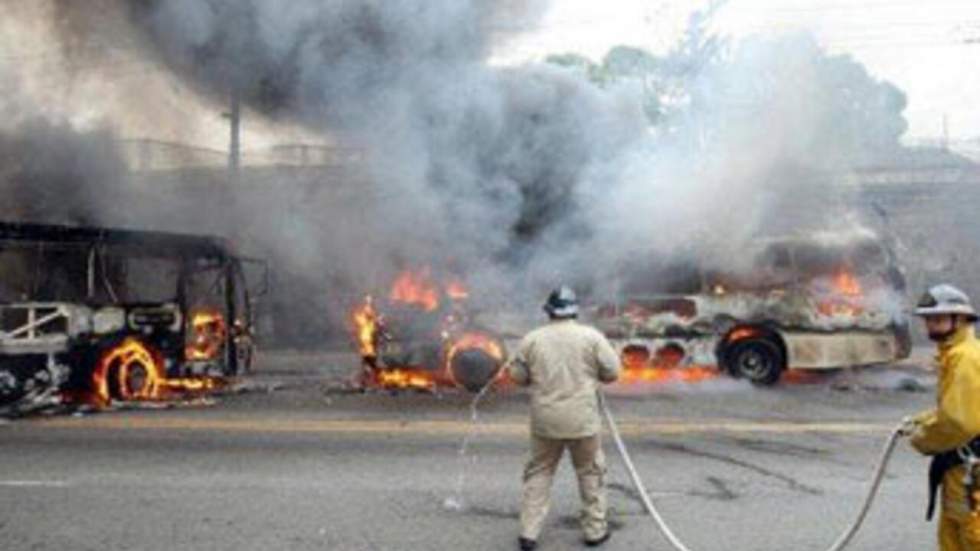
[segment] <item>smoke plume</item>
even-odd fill
[[[318,204],[312,220],[290,221],[304,230],[292,244],[298,250],[331,255],[349,266],[352,280],[363,279],[363,273],[389,272],[411,263],[456,266],[481,276],[500,271],[479,284],[502,290],[511,285],[492,285],[519,273],[534,280],[560,277],[564,267],[540,257],[562,258],[561,240],[582,240],[591,234],[581,189],[587,174],[646,137],[636,90],[602,91],[569,72],[548,66],[493,68],[486,63],[499,25],[514,20],[516,8],[488,2],[437,2],[296,2],[284,9],[265,2],[183,2],[133,3],[130,16],[155,45],[152,53],[212,98],[239,94],[249,106],[261,112],[336,134],[367,152],[365,192],[376,200],[344,205]],[[361,211],[355,237],[341,244],[329,234],[353,232],[320,225],[318,217],[344,224],[352,207]],[[541,8],[522,8],[523,21],[534,17]],[[559,254],[547,254],[555,246]]]
[[[104,129],[80,132],[73,129],[65,122],[54,122],[38,117],[24,122],[9,130],[0,131],[0,193],[5,198],[0,212],[4,219],[58,224],[89,225],[97,223],[123,225],[128,221],[110,204],[126,204],[131,190],[124,185],[126,181],[125,166],[116,147],[111,131]]]
[[[165,69],[200,102],[218,107],[237,95],[254,116],[300,127],[364,152],[364,160],[329,183],[297,186],[291,174],[270,172],[268,187],[225,191],[206,201],[157,197],[161,208],[145,213],[141,224],[160,229],[215,231],[252,243],[275,257],[279,271],[302,283],[292,302],[299,317],[320,316],[320,304],[303,297],[365,292],[386,284],[401,268],[422,265],[462,273],[491,305],[510,300],[535,307],[546,288],[564,280],[597,293],[607,292],[630,258],[690,256],[699,262],[718,265],[740,263],[743,245],[763,233],[790,231],[806,226],[839,225],[848,214],[835,209],[824,190],[848,168],[892,151],[904,129],[902,92],[873,79],[853,59],[829,56],[807,37],[750,40],[707,60],[680,59],[691,52],[682,48],[664,58],[663,67],[682,66],[685,70],[665,75],[683,89],[682,100],[652,129],[647,122],[648,86],[632,79],[601,88],[577,70],[544,64],[499,68],[488,63],[491,52],[516,29],[532,28],[545,7],[543,2],[493,2],[489,0],[297,0],[285,3],[250,0],[99,0],[99,18],[87,3],[56,1],[51,15],[59,24],[66,44],[116,20],[126,55]],[[166,110],[155,115],[169,127],[186,122],[189,133],[195,131],[195,120]],[[69,202],[82,212],[107,212],[92,194]],[[127,98],[138,112],[149,113],[137,98]],[[68,48],[76,56],[109,54]]]

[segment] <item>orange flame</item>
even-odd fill
[[[482,333],[476,332],[469,332],[463,334],[454,340],[447,354],[447,361],[451,362],[454,357],[462,351],[476,349],[481,350],[501,363],[504,358],[503,348],[499,342],[492,338]]]
[[[434,388],[436,384],[435,378],[433,373],[424,370],[396,368],[394,369],[381,369],[375,370],[374,377],[377,384],[383,388],[404,389],[415,389],[430,390]]]
[[[446,354],[445,372],[448,378],[448,382],[458,387],[464,386],[456,378],[452,367],[455,357],[460,353],[471,350],[480,350],[495,360],[497,370],[492,379],[488,382],[499,386],[507,386],[512,382],[504,369],[500,369],[505,359],[505,354],[503,346],[499,341],[486,334],[478,332],[466,332],[454,339]]]
[[[847,296],[861,296],[862,290],[860,283],[856,277],[845,269],[840,268],[834,278],[834,286],[839,292]]]
[[[185,356],[188,361],[206,361],[218,358],[227,337],[227,331],[224,317],[218,310],[211,308],[199,308],[192,312],[190,317],[191,321],[187,343],[185,347]]]
[[[502,364],[505,354],[503,346],[491,337],[478,333],[462,333],[459,337],[455,337],[467,323],[467,312],[462,308],[469,297],[469,290],[460,278],[451,276],[447,279],[433,278],[431,269],[426,266],[416,270],[405,270],[398,275],[392,284],[389,296],[390,302],[417,307],[426,312],[439,311],[443,295],[451,301],[450,307],[445,310],[439,332],[428,337],[435,343],[441,342],[443,346],[439,365],[432,366],[383,365],[376,362],[379,352],[379,337],[387,338],[384,316],[369,295],[362,303],[351,310],[350,316],[353,336],[363,361],[361,379],[366,384],[395,389],[403,388],[432,389],[437,386],[454,384],[450,367],[456,355],[464,350],[481,349]]]
[[[174,393],[187,392],[206,392],[226,386],[229,382],[219,377],[201,377],[167,378],[161,355],[137,338],[129,337],[101,355],[92,376],[92,386],[94,393],[90,400],[98,406],[108,405],[113,398],[124,401],[143,400],[158,400],[170,398]]]
[[[619,380],[625,384],[645,383],[658,383],[673,382],[696,383],[719,377],[719,372],[716,368],[707,366],[689,366],[676,368],[648,367],[641,369],[624,369]]]
[[[453,279],[446,286],[446,294],[451,300],[458,301],[462,301],[469,298],[469,292],[467,287],[459,280]]]
[[[368,296],[363,304],[352,311],[352,319],[359,351],[362,357],[376,357],[377,353],[376,346],[376,342],[378,330],[378,316],[373,304],[372,298]]]
[[[864,307],[861,302],[863,291],[859,280],[851,273],[843,268],[839,268],[833,278],[833,295],[817,303],[817,309],[820,314],[826,316],[857,316],[864,312]]]
[[[645,347],[639,346],[631,346],[624,349],[621,356],[622,370],[620,382],[627,384],[677,382],[695,383],[718,377],[719,373],[718,368],[706,366],[680,366],[684,356],[684,350],[674,345],[668,345],[659,349],[653,357]]]
[[[405,271],[400,274],[394,282],[390,297],[394,301],[419,306],[427,311],[435,311],[439,306],[439,288],[433,283],[429,268],[423,268],[420,272]]]
[[[622,365],[624,372],[629,371],[636,371],[648,368],[650,360],[650,353],[645,347],[627,347],[621,354]]]
[[[726,340],[730,343],[750,338],[753,338],[761,335],[760,331],[753,327],[747,326],[745,327],[739,327],[734,330],[728,335]]]
[[[111,398],[110,385],[111,380],[119,398],[123,400],[148,399],[157,395],[160,381],[164,378],[162,363],[142,342],[134,338],[128,338],[102,355],[93,374],[93,384],[99,404],[108,404]],[[142,376],[142,383],[138,388],[133,387],[134,382],[140,380],[132,378],[138,374]]]

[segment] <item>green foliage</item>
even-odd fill
[[[546,62],[577,70],[598,86],[604,88],[626,82],[640,83],[643,90],[643,107],[649,123],[654,126],[664,123],[671,115],[672,105],[683,104],[691,80],[721,57],[728,42],[710,33],[707,26],[711,18],[723,2],[714,2],[703,11],[696,12],[689,18],[688,25],[680,42],[663,57],[659,57],[639,47],[623,45],[612,47],[599,64],[581,55],[573,53],[556,54],[546,58]]]
[[[907,126],[902,114],[907,102],[904,93],[890,83],[877,80],[862,65],[849,56],[829,54],[807,33],[745,38],[735,45],[709,30],[710,19],[723,4],[716,2],[691,16],[683,36],[673,48],[659,56],[637,47],[624,45],[613,47],[599,63],[574,53],[550,56],[548,62],[580,70],[592,83],[603,88],[630,82],[642,85],[644,107],[649,123],[663,134],[684,135],[701,146],[725,140],[745,141],[745,137],[733,137],[734,132],[762,139],[766,133],[788,133],[784,146],[794,154],[823,156],[849,162],[895,151]]]

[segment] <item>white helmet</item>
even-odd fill
[[[578,301],[575,292],[569,286],[563,285],[552,291],[543,307],[546,312],[553,318],[569,318],[577,316],[578,312]]]
[[[972,321],[977,321],[978,316],[970,301],[969,297],[963,291],[949,284],[940,284],[930,288],[920,299],[914,313],[919,316],[941,315],[946,314],[963,315]]]

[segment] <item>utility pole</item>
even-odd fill
[[[233,85],[230,94],[230,111],[222,115],[229,119],[230,127],[230,138],[228,164],[230,178],[233,183],[238,181],[240,166],[240,135],[241,113],[241,98],[239,86]]]
[[[229,110],[221,115],[228,119],[230,128],[228,158],[227,177],[225,181],[217,185],[214,193],[209,194],[215,202],[215,216],[213,221],[216,225],[214,231],[223,231],[216,228],[228,228],[235,227],[234,213],[235,207],[235,198],[241,183],[240,164],[241,87],[235,81],[229,91]]]
[[[949,138],[948,115],[944,112],[942,119],[942,148],[944,151],[949,149]]]

